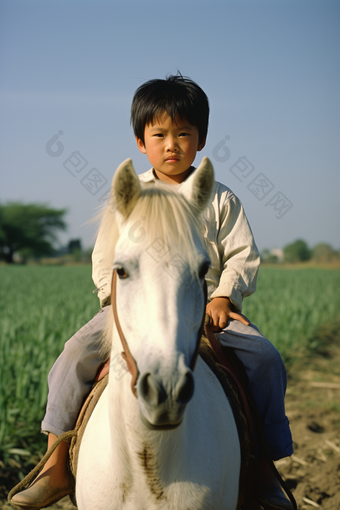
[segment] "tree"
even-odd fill
[[[324,243],[319,243],[313,248],[312,255],[313,258],[316,262],[327,263],[331,262],[337,259],[338,259],[338,255],[336,251],[333,249],[331,245]]]
[[[300,239],[290,244],[285,246],[283,250],[284,254],[284,258],[286,262],[299,262],[309,260],[311,257],[311,252],[306,242]]]
[[[4,205],[0,205],[0,256],[12,264],[14,252],[18,252],[25,259],[29,256],[38,256],[51,254],[53,250],[52,242],[56,240],[55,230],[66,230],[66,224],[63,218],[67,211],[64,208],[59,210],[50,208],[45,204],[23,204],[19,202],[11,202]]]
[[[71,239],[68,244],[68,251],[70,255],[71,253],[73,260],[78,263],[81,259],[82,251],[81,240],[79,239]]]
[[[71,254],[75,252],[76,251],[80,253],[81,253],[82,249],[81,243],[81,239],[71,239],[68,244],[68,252]]]

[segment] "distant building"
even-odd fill
[[[283,262],[284,260],[284,254],[282,249],[276,248],[271,250],[270,249],[270,254],[276,256],[279,262]]]

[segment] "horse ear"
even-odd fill
[[[119,165],[118,169],[117,169],[112,181],[112,188],[113,202],[115,205],[115,209],[121,213],[125,219],[129,216],[141,194],[141,185],[133,167],[131,159],[127,159]]]
[[[214,172],[212,164],[208,157],[204,157],[198,168],[196,170],[193,175],[192,188],[191,187],[190,199],[189,199],[192,204],[199,212],[203,211],[208,204],[214,185]]]

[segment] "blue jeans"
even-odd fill
[[[105,360],[101,348],[101,340],[109,307],[105,307],[101,310],[86,324],[65,343],[64,349],[54,364],[48,376],[48,382],[49,390],[47,402],[46,413],[41,425],[42,432],[51,432],[57,436],[74,428],[79,412],[84,401],[91,390],[95,378],[99,367]]]
[[[259,412],[262,422],[266,441],[273,461],[288,456],[293,453],[292,438],[288,420],[285,414],[285,408],[284,401],[287,384],[287,373],[280,354],[270,341],[263,336],[252,322],[248,327],[236,320],[230,320],[223,331],[215,335],[222,345],[233,348],[237,356],[243,364],[248,377],[251,396]]]

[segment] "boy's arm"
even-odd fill
[[[254,292],[256,288],[256,280],[260,262],[260,257],[247,219],[241,202],[235,195],[231,195],[221,206],[220,215],[221,220],[218,235],[218,247],[222,270],[217,288],[210,296],[212,301],[207,305],[207,312],[212,318],[214,329],[219,326],[220,328],[225,327],[228,318],[239,320],[245,324],[250,324],[239,313],[242,308],[242,299]]]
[[[92,279],[97,288],[99,298],[101,307],[102,308],[110,304],[112,272],[112,270],[114,255],[114,248],[118,238],[118,229],[117,218],[112,222],[112,213],[108,209],[104,214],[100,225],[94,249],[92,255]]]

